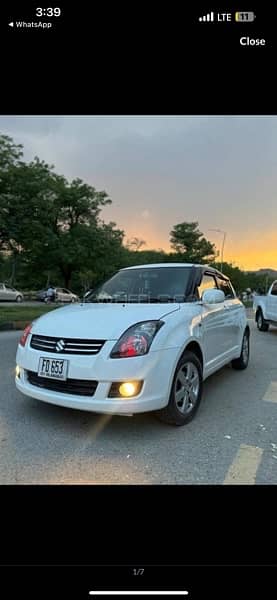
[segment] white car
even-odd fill
[[[249,357],[249,329],[244,306],[237,297],[228,278],[209,266],[178,263],[143,265],[122,269],[88,296],[85,303],[57,309],[39,318],[26,328],[19,342],[16,358],[16,387],[28,396],[57,405],[101,413],[124,415],[153,411],[163,420],[173,425],[183,425],[192,419],[200,405],[203,380],[229,362],[237,369],[246,369]]]
[[[54,290],[54,298],[56,302],[69,302],[73,303],[75,302],[79,302],[79,297],[71,291],[64,288],[53,288]],[[47,302],[49,300],[47,294],[47,290],[43,290],[37,293],[37,299]]]
[[[23,300],[23,293],[10,286],[4,283],[0,283],[0,300],[3,301],[7,301],[22,302]]]
[[[266,295],[255,295],[253,301],[253,307],[255,314],[255,318],[257,326],[260,331],[268,331],[270,324],[276,326],[277,326],[277,281],[274,281],[271,285]]]

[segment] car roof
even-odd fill
[[[156,268],[160,267],[164,268],[175,267],[183,267],[188,268],[195,267],[204,269],[208,269],[212,271],[220,273],[217,269],[213,267],[206,264],[190,263],[181,263],[183,262],[171,263],[168,262],[166,263],[144,264],[127,267],[120,269],[121,270],[126,270],[144,268]]]
[[[179,262],[177,263],[162,263],[144,264],[127,267],[120,269],[122,270],[144,268],[148,268],[167,267],[185,267],[204,266],[202,265],[195,264],[189,263],[183,263]]]

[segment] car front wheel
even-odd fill
[[[249,360],[249,353],[250,347],[249,336],[249,332],[250,331],[246,330],[243,337],[241,351],[239,358],[233,360],[231,364],[234,369],[241,370],[247,368]]]
[[[180,359],[176,368],[171,389],[168,405],[164,408],[157,412],[158,418],[162,421],[172,425],[179,426],[185,425],[193,419],[199,407],[201,401],[203,384],[202,369],[200,361],[194,353],[186,350]]]
[[[16,302],[18,303],[22,302],[22,296],[18,295],[16,298]]]

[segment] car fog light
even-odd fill
[[[16,365],[15,372],[16,377],[19,378],[20,378],[20,371],[21,373],[19,365]]]
[[[144,381],[132,381],[130,382],[114,382],[110,388],[109,397],[119,397],[130,398],[135,396],[138,395],[141,390],[143,382]]]
[[[130,397],[135,395],[137,388],[137,383],[135,382],[125,382],[120,385],[119,390],[120,394],[125,397]]]

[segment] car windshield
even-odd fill
[[[185,302],[187,299],[187,294],[188,284],[191,273],[191,269],[187,267],[154,267],[152,268],[144,268],[128,269],[120,271],[104,283],[86,295],[85,302],[108,302],[131,303],[146,303]]]

